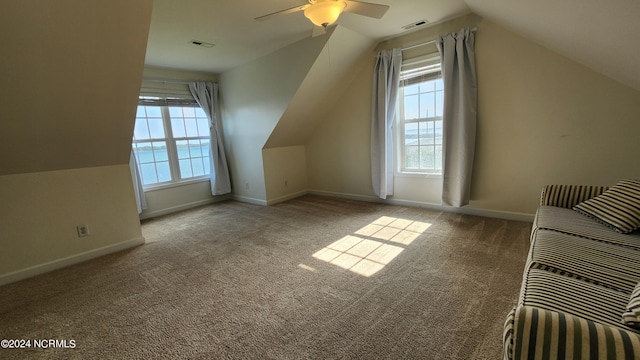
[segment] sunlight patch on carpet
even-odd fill
[[[383,216],[358,230],[352,235],[348,235],[320,250],[312,255],[315,258],[351,271],[358,274],[369,277],[381,270],[392,261],[409,245],[431,226],[431,224],[422,222],[398,218]]]

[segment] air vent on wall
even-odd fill
[[[410,30],[418,27],[423,26],[429,23],[428,21],[423,19],[410,24],[406,25],[402,27],[405,30]]]
[[[188,42],[191,43],[191,44],[207,48],[211,48],[216,45],[209,43],[197,40],[192,40]]]

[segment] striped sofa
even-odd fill
[[[507,316],[504,329],[504,359],[640,359],[640,328],[637,323],[623,322],[623,315],[628,311],[634,297],[640,298],[640,231],[636,230],[623,234],[579,212],[577,206],[590,199],[602,196],[609,188],[594,186],[550,185],[544,187],[531,232],[531,245],[526,264],[518,304]],[[636,309],[640,312],[640,300],[636,300]]]

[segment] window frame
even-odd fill
[[[442,80],[439,65],[437,71],[438,75],[434,75],[428,79],[403,86],[400,86],[397,99],[396,124],[395,129],[397,129],[395,136],[396,144],[395,148],[397,154],[396,158],[397,162],[395,173],[396,176],[423,177],[429,177],[440,178],[443,176],[442,163],[438,171],[437,166],[433,169],[407,168],[406,164],[406,155],[405,128],[406,124],[413,123],[429,122],[434,124],[434,144],[432,145],[434,148],[439,145],[443,149],[443,138],[440,143],[436,143],[435,121],[443,121],[443,116],[437,116],[405,120],[404,95],[405,86],[417,85],[438,79]]]
[[[139,173],[142,175],[140,160],[134,147],[138,143],[142,143],[165,142],[170,173],[171,180],[167,181],[160,181],[150,184],[144,184],[144,180],[142,181],[144,192],[186,185],[186,184],[210,181],[210,174],[212,169],[210,165],[210,153],[201,157],[205,168],[205,175],[182,178],[180,170],[180,166],[177,145],[177,141],[201,140],[209,140],[209,149],[211,145],[210,134],[206,136],[193,136],[175,137],[173,132],[170,111],[170,107],[183,108],[188,107],[202,109],[195,101],[190,102],[182,101],[177,103],[167,102],[166,99],[157,99],[157,103],[150,102],[149,98],[145,96],[140,99],[138,106],[156,107],[160,108],[163,129],[165,138],[153,138],[136,140],[132,135],[132,148],[135,154]],[[207,164],[204,163],[207,158],[209,159],[209,173],[206,173]],[[135,121],[139,118],[137,115]],[[154,158],[154,164],[157,163]],[[182,116],[181,120],[185,119]]]

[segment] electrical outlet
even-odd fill
[[[89,229],[88,225],[84,224],[80,224],[82,225],[78,225],[77,228],[78,237],[85,237],[90,235]]]

